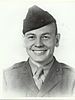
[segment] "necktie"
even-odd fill
[[[36,84],[39,90],[41,87],[45,77],[44,76],[44,72],[42,67],[39,67],[35,73],[33,77]]]

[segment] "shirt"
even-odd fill
[[[46,65],[43,65],[44,66],[40,65],[32,61],[29,59],[29,64],[30,64],[32,71],[33,77],[36,84],[38,84],[39,86],[37,86],[40,89],[42,84],[42,81],[41,84],[40,83],[41,80],[40,79],[42,79],[43,83],[54,61],[54,58],[49,62]],[[38,81],[34,78],[34,76],[38,68],[38,67],[42,67],[44,72],[44,74],[43,75],[41,75],[40,79]],[[37,83],[37,82],[39,82]],[[38,83],[39,83],[39,84]]]

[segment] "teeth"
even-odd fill
[[[39,54],[41,54],[45,52],[46,51],[34,51],[34,53]]]
[[[33,51],[36,53],[42,53],[44,51]]]

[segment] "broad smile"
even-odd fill
[[[32,50],[34,53],[35,54],[39,56],[45,54],[45,52],[48,50]]]

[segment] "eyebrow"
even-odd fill
[[[30,33],[26,34],[26,36],[31,35],[36,35],[33,33]]]
[[[51,35],[51,33],[47,32],[46,33],[42,33],[42,35]]]

